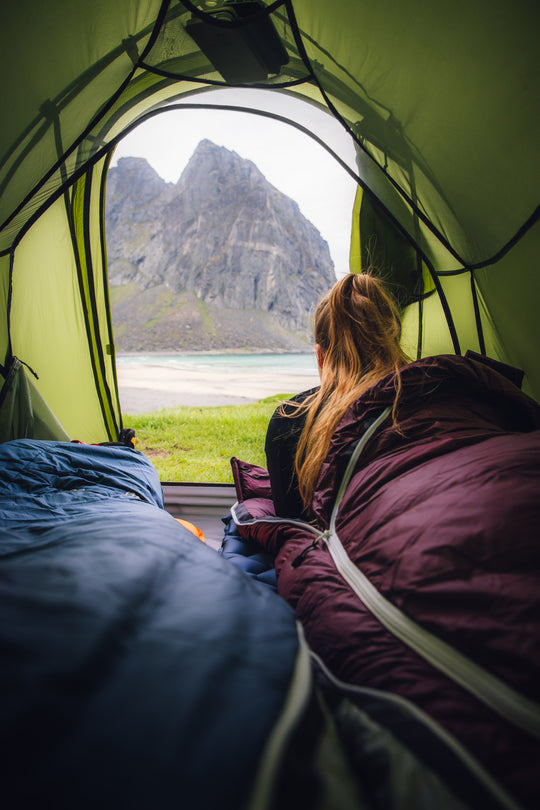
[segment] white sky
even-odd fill
[[[289,125],[248,113],[199,110],[173,110],[161,113],[138,127],[118,144],[111,165],[115,166],[120,156],[144,157],[159,175],[168,182],[176,182],[200,141],[205,138],[234,151],[242,157],[253,161],[272,185],[297,202],[303,215],[314,224],[328,244],[338,278],[348,271],[348,260],[351,215],[356,187],[354,179],[325,149],[308,136]],[[288,94],[265,91],[241,90],[217,90],[185,98],[185,102],[232,104],[243,106],[255,106],[285,115],[294,111],[295,118],[329,144],[354,168],[354,148],[348,135],[336,120],[312,105],[292,99]]]

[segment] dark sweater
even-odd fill
[[[267,468],[269,473],[273,500],[276,514],[282,517],[306,517],[298,487],[298,480],[295,469],[295,458],[298,441],[305,423],[306,414],[288,403],[284,403],[276,409],[270,420],[267,431],[265,445]],[[314,388],[295,395],[289,402],[300,403],[318,389]]]

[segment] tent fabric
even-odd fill
[[[397,291],[405,304],[406,340],[416,357],[442,352],[481,351],[525,371],[524,391],[540,398],[540,369],[538,365],[540,277],[536,271],[540,234],[537,182],[540,156],[536,145],[539,113],[537,37],[540,7],[530,0],[510,5],[501,0],[445,3],[350,0],[263,0],[256,25],[268,14],[288,58],[278,74],[253,82],[248,73],[239,87],[262,88],[299,99],[299,113],[287,115],[294,126],[302,123],[306,103],[337,117],[357,153],[354,166],[337,147],[336,155],[357,178],[360,190],[352,221],[351,270],[367,260],[366,247],[374,244],[379,273],[399,282]],[[119,0],[116,4],[24,0],[6,10],[0,36],[4,110],[0,149],[0,350],[9,349],[39,372],[38,386],[67,431],[90,441],[114,439],[121,426],[108,295],[102,205],[108,158],[118,139],[149,114],[157,114],[169,103],[204,102],[206,91],[229,86],[188,32],[190,19],[198,19],[218,42],[230,38],[232,23],[210,17],[211,3],[170,0]],[[11,277],[13,291],[9,334],[5,291]],[[66,396],[67,378],[73,393]]]
[[[68,441],[69,437],[50,409],[47,404],[26,373],[19,359],[14,357],[5,371],[5,381],[0,391],[0,442],[6,442],[17,438]]]

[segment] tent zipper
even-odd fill
[[[393,634],[438,669],[514,725],[540,739],[540,705],[524,696],[429,632],[412,620],[382,595],[349,558],[337,534],[333,533],[327,537],[326,544],[338,572],[373,615]]]
[[[347,555],[336,530],[336,521],[340,506],[359,458],[369,440],[391,413],[392,409],[389,405],[366,430],[354,449],[340,484],[331,515],[329,529],[322,532],[304,521],[280,517],[254,518],[244,522],[236,513],[236,504],[230,509],[236,525],[252,525],[258,523],[280,523],[299,526],[312,532],[318,539],[302,550],[295,560],[298,566],[311,549],[322,543],[326,545],[338,572],[373,615],[394,635],[449,678],[461,686],[494,711],[520,729],[540,739],[540,705],[518,692],[412,620],[378,591]]]
[[[524,731],[540,739],[540,706],[534,701],[521,694],[412,620],[378,591],[350,558],[342,544],[336,530],[336,520],[341,503],[359,457],[370,438],[392,410],[388,406],[368,429],[355,448],[346,469],[337,494],[330,520],[330,527],[325,538],[325,542],[339,573],[372,614],[393,634],[438,669],[500,715]]]

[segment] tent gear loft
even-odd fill
[[[288,123],[305,129],[305,104],[314,105],[338,119],[356,149],[354,166],[334,144],[325,144],[358,180],[358,194],[352,217],[350,269],[357,273],[369,259],[391,284],[404,311],[404,340],[412,356],[477,351],[524,370],[524,391],[540,398],[540,321],[535,310],[540,299],[538,175],[538,81],[536,36],[540,13],[538,4],[526,3],[518,10],[502,0],[438,4],[435,14],[432,3],[353,0],[292,0],[224,3],[169,0],[97,0],[92,5],[75,0],[51,0],[47,4],[13,5],[0,33],[5,114],[0,139],[0,364],[15,356],[39,373],[34,385],[68,435],[94,442],[115,441],[122,427],[108,291],[103,209],[107,170],[116,142],[148,115],[161,114],[169,103],[203,102],[209,88],[265,89],[260,99],[250,92],[245,105],[255,114],[274,115],[275,92],[298,100],[298,115],[288,114]],[[313,124],[312,138],[326,140]]]

